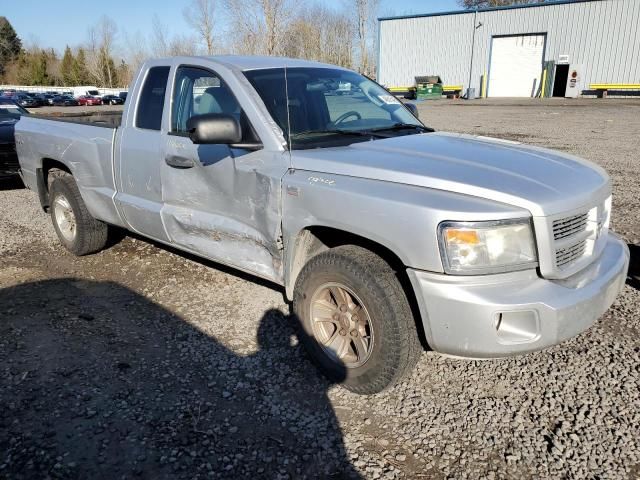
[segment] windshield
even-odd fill
[[[429,131],[392,95],[376,83],[357,73],[340,69],[295,67],[246,71],[245,75],[262,99],[272,117],[281,128],[290,144],[290,148],[316,148],[322,146],[331,146],[399,135],[404,135]]]
[[[99,96],[99,91],[97,90],[88,90],[87,93],[87,95],[92,96]]]

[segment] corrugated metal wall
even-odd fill
[[[560,54],[569,54],[571,64],[582,64],[583,89],[590,83],[640,83],[640,0],[593,0],[542,6],[477,12],[476,23],[483,23],[476,31],[471,87],[480,92],[481,76],[489,70],[491,40],[493,36],[532,33],[547,33],[545,61],[557,61]],[[474,18],[474,12],[409,18],[385,19],[380,20],[378,81],[385,86],[402,86],[413,85],[415,75],[439,74],[447,85],[468,85]]]

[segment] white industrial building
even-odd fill
[[[465,92],[470,86],[477,95],[492,97],[573,96],[585,90],[600,88],[632,92],[640,89],[640,0],[572,0],[520,6],[379,18],[377,81],[388,87],[413,86],[415,76],[439,75],[445,85],[460,85]]]

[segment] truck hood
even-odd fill
[[[292,168],[327,174],[343,175],[425,187],[479,197],[527,209],[534,216],[553,215],[593,204],[610,193],[610,179],[603,169],[585,160],[564,153],[505,140],[468,135],[437,132],[356,143],[346,147],[292,151]]]

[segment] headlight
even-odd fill
[[[537,257],[530,220],[526,219],[479,222],[444,222],[439,225],[439,241],[444,269],[446,273],[462,275],[497,273],[534,268],[537,264]]]

